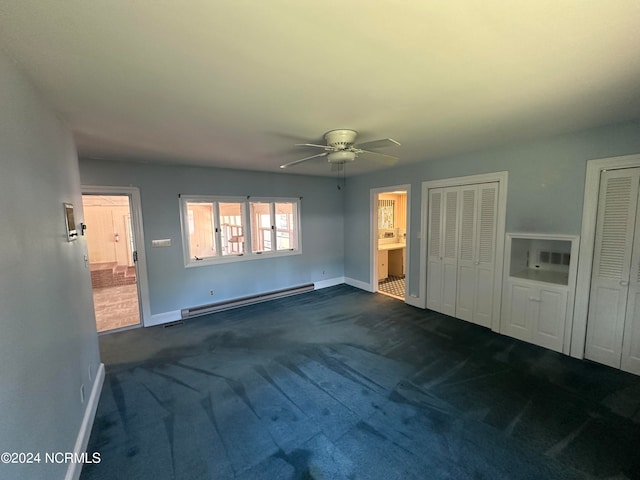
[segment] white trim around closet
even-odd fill
[[[426,309],[427,281],[426,267],[427,263],[428,233],[428,213],[429,189],[445,187],[451,187],[493,182],[499,182],[498,195],[496,237],[495,268],[494,274],[496,278],[493,301],[493,315],[491,329],[496,332],[500,332],[500,320],[503,274],[504,255],[506,224],[506,214],[508,183],[508,171],[497,172],[422,182],[421,229],[420,262],[420,306]]]
[[[640,166],[640,154],[590,160],[587,163],[581,235],[578,262],[578,268],[573,326],[571,337],[571,343],[570,356],[580,359],[584,358],[588,313],[596,229],[596,221],[601,172],[605,170],[628,168]]]

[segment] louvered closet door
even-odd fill
[[[629,296],[629,289],[632,249],[635,227],[640,169],[626,169],[603,172],[601,177],[596,230],[596,235],[590,297],[585,354],[586,358],[608,365],[620,368],[621,356],[628,296],[633,303],[634,295]]]
[[[628,289],[626,310],[623,335],[623,340],[621,362],[621,368],[626,371],[640,375],[640,197],[636,209],[635,230],[631,261],[629,285]]]
[[[460,188],[461,196],[460,233],[459,243],[458,268],[458,283],[456,309],[456,317],[471,322],[473,319],[473,313],[475,301],[476,278],[476,263],[477,247],[476,243],[477,231],[477,196],[478,190],[476,186],[466,186]]]
[[[440,312],[442,311],[442,294],[443,290],[442,277],[442,266],[443,248],[442,244],[443,194],[443,189],[430,189],[429,194],[428,245],[427,274],[427,308]]]
[[[455,316],[456,309],[457,277],[457,262],[458,226],[458,206],[459,190],[456,188],[448,188],[444,190],[444,220],[443,237],[442,281],[443,288],[442,295],[442,312],[448,315]]]
[[[487,327],[491,326],[493,314],[493,300],[496,236],[498,183],[488,183],[461,188],[460,238],[458,264],[458,287],[456,309],[456,317]]]
[[[479,209],[477,231],[476,276],[473,322],[486,327],[491,327],[493,314],[494,277],[495,265],[496,236],[497,220],[497,205],[498,183],[478,185]]]
[[[427,308],[449,315],[455,315],[456,302],[457,270],[458,205],[458,199],[459,193],[457,188],[438,188],[429,191],[429,200],[428,267],[428,279]]]

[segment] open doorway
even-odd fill
[[[101,333],[141,326],[141,308],[137,262],[138,256],[130,195],[125,193],[110,193],[106,194],[82,192],[83,206],[85,222],[87,226],[86,234],[97,330]]]
[[[407,208],[408,190],[403,188],[394,188],[387,191],[378,191],[374,197],[374,212],[375,216],[374,229],[374,246],[375,278],[377,285],[376,292],[402,300],[406,299],[407,249]]]

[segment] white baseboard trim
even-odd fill
[[[364,290],[370,292],[374,292],[374,294],[376,290],[373,290],[370,283],[368,283],[357,280],[347,277],[345,277],[344,282],[348,285]]]
[[[177,321],[182,319],[180,310],[176,310],[174,311],[164,312],[164,313],[152,315],[149,321],[144,323],[144,327],[149,327]]]
[[[343,277],[335,277],[335,278],[324,280],[314,282],[313,281],[315,290],[317,290],[343,284],[345,283],[345,278]]]
[[[101,362],[98,368],[89,399],[88,400],[84,415],[74,448],[74,453],[80,455],[86,451],[87,446],[91,432],[95,417],[105,376],[105,367]],[[79,480],[83,464],[81,463],[70,462],[65,476],[65,480]],[[87,456],[91,459],[91,454]]]

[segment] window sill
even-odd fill
[[[240,262],[264,259],[271,259],[299,255],[303,254],[301,250],[289,250],[285,251],[257,253],[239,255],[232,255],[221,257],[217,257],[195,261],[190,259],[184,264],[185,268],[194,268],[198,267]]]

